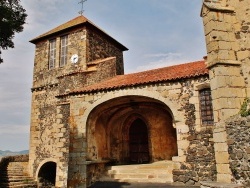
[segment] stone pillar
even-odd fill
[[[57,143],[56,141],[57,147],[57,151],[55,154],[55,158],[58,159],[57,169],[56,178],[56,187],[67,187],[68,171],[69,151],[69,129],[68,125],[69,125],[70,105],[66,103],[67,104],[58,105],[57,108],[57,131],[56,135]]]
[[[87,151],[86,130],[86,124],[84,124],[84,118],[88,118],[84,116],[85,108],[84,106],[87,105],[81,100],[85,99],[77,98],[75,99],[71,100],[70,115],[70,122],[69,120],[70,128],[70,141],[69,154],[68,175],[68,187],[74,187],[83,188],[87,187],[87,170],[86,155]]]
[[[225,128],[225,120],[238,113],[246,95],[244,78],[241,73],[241,63],[238,59],[236,53],[239,48],[239,43],[236,39],[235,30],[235,25],[237,25],[237,21],[234,8],[227,5],[227,0],[215,1],[210,1],[206,0],[203,5],[201,15],[203,19],[207,50],[207,66],[209,70],[210,83],[212,94],[214,116],[215,126],[213,135],[217,173],[217,182],[231,182],[232,173],[229,164],[229,157],[227,141],[227,134]]]

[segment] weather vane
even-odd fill
[[[77,3],[80,4],[81,3],[82,4],[81,11],[79,11],[79,14],[83,15],[84,10],[83,9],[83,3],[87,1],[88,0],[81,0],[81,1]]]

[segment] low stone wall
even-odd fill
[[[29,156],[27,153],[26,155],[22,155],[10,156],[2,157],[0,161],[0,168],[5,166],[8,165],[9,162],[28,162],[29,160]]]
[[[186,163],[182,163],[180,170],[173,170],[173,181],[176,182],[183,183],[187,185],[191,185],[198,184],[200,180],[201,181],[215,181],[216,179],[216,169],[214,152],[214,148],[213,144],[212,135],[213,132],[212,127],[208,127],[203,130],[199,132],[192,133],[187,139],[190,141],[190,145],[187,150],[187,156]]]
[[[250,158],[250,116],[244,117],[239,116],[241,115],[237,115],[230,119],[226,122],[226,130],[228,137],[228,141],[227,139],[228,146],[229,158],[230,168],[232,172],[233,178],[233,182],[238,183],[240,183],[247,187],[250,187],[250,162],[249,164]]]

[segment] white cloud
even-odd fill
[[[6,135],[4,134],[11,135],[21,134],[25,134],[29,133],[29,125],[1,125],[0,135]]]
[[[168,53],[164,53],[148,54],[144,54],[145,62],[147,61],[148,62],[143,65],[137,66],[136,69],[127,72],[136,72],[148,70],[153,69],[174,65],[188,62],[191,61],[186,58],[180,53],[174,53],[170,52]]]

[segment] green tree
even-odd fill
[[[3,61],[1,57],[1,51],[10,48],[14,48],[13,37],[14,39],[15,33],[23,32],[23,26],[25,22],[27,16],[26,11],[20,4],[20,0],[0,0],[0,63],[4,62]]]

